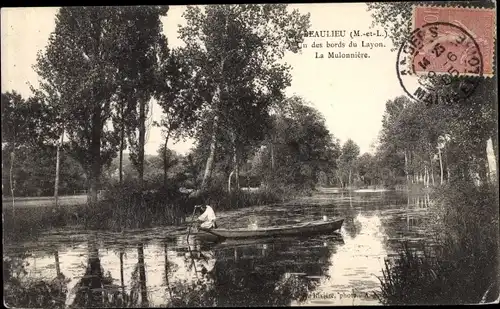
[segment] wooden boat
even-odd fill
[[[273,237],[293,235],[306,235],[332,232],[340,229],[343,223],[344,219],[337,219],[339,220],[327,221],[316,221],[298,224],[256,229],[250,229],[246,228],[240,229],[221,229],[223,228],[211,229],[199,228],[198,235],[209,234],[224,239],[246,238],[269,237]]]

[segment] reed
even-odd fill
[[[7,307],[16,308],[65,308],[66,297],[68,292],[66,286],[69,280],[62,275],[56,277],[52,279],[44,280],[30,279],[27,275],[25,268],[27,262],[22,258],[15,258],[3,257],[4,273],[4,302]]]
[[[192,211],[194,206],[198,204],[209,204],[221,211],[282,202],[300,193],[287,188],[266,189],[262,188],[255,191],[233,191],[229,193],[224,188],[215,186],[210,188],[198,196],[194,197],[181,193],[176,186],[162,187],[149,190],[140,191],[136,183],[126,183],[108,187],[99,202],[94,205],[66,205],[58,208],[49,206],[39,207],[26,207],[17,209],[14,216],[9,209],[4,209],[4,239],[7,243],[21,241],[27,239],[34,239],[44,230],[77,225],[86,229],[118,231],[133,228],[144,228],[168,225],[180,225]]]
[[[3,238],[6,243],[9,243],[29,239],[36,238],[39,233],[44,230],[58,228],[69,225],[78,223],[79,212],[81,212],[83,207],[82,205],[72,205],[74,206],[56,207],[35,207],[17,208],[14,214],[10,209],[3,209]]]
[[[467,183],[456,183],[451,186],[446,186],[436,192],[434,198],[437,202],[433,205],[434,219],[429,226],[434,232],[435,241],[438,245],[437,249],[430,253],[419,249],[420,255],[405,243],[394,260],[386,260],[382,275],[379,279],[381,283],[381,291],[377,295],[383,304],[473,304],[495,300],[499,292],[498,279],[498,232],[499,228],[498,219],[498,190],[496,186],[491,184],[484,184],[478,187],[472,186]]]

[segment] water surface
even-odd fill
[[[116,305],[125,297],[130,302],[144,306],[190,306],[333,305],[349,305],[380,304],[373,293],[378,291],[385,258],[393,254],[404,239],[417,244],[425,239],[426,233],[424,226],[430,201],[427,196],[409,196],[404,192],[385,191],[379,192],[342,192],[324,190],[320,193],[285,204],[237,210],[218,214],[219,227],[245,227],[255,220],[259,227],[316,220],[324,216],[345,218],[344,225],[339,232],[328,235],[240,241],[228,241],[216,244],[204,242],[192,237],[187,238],[184,231],[171,227],[126,231],[122,233],[94,232],[70,228],[45,233],[35,242],[27,242],[5,248],[4,256],[19,257],[26,263],[27,279],[40,279],[51,280],[62,274],[68,279],[66,305],[93,306],[102,304],[104,298]]]

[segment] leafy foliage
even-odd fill
[[[189,6],[184,14],[187,24],[179,30],[180,38],[187,44],[183,51],[184,55],[191,60],[190,66],[192,71],[191,76],[198,76],[197,92],[205,101],[203,117],[198,123],[197,137],[201,140],[208,131],[201,129],[212,125],[209,138],[211,151],[207,159],[207,172],[204,176],[204,185],[211,172],[217,143],[216,136],[227,135],[230,147],[223,147],[231,150],[236,158],[235,164],[239,165],[241,161],[237,155],[264,135],[269,109],[273,102],[283,98],[283,89],[290,84],[289,66],[277,63],[287,49],[298,53],[298,44],[303,40],[302,36],[309,24],[309,15],[301,16],[297,10],[288,13],[286,4],[250,4],[246,5],[211,5],[203,9]]]
[[[324,117],[300,97],[292,97],[283,105],[287,107],[280,113],[275,115],[272,128],[263,144],[266,148],[256,153],[254,158],[257,174],[263,175],[268,185],[281,183],[304,188],[312,188],[317,184],[319,171],[327,172],[335,167],[335,160],[340,154],[340,148],[326,127]],[[274,160],[274,169],[272,160]]]

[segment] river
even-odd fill
[[[73,227],[43,233],[37,241],[21,243],[4,248],[4,256],[20,258],[25,264],[26,275],[23,280],[34,279],[51,280],[62,274],[68,281],[65,285],[68,291],[65,302],[68,306],[75,304],[92,306],[95,299],[82,292],[87,285],[102,295],[105,291],[108,301],[114,303],[124,295],[143,306],[233,306],[369,305],[380,304],[373,293],[379,290],[385,257],[394,255],[403,239],[416,244],[426,239],[425,221],[428,217],[429,197],[422,195],[409,195],[405,192],[386,191],[376,192],[338,192],[334,190],[325,190],[315,195],[279,205],[243,209],[218,214],[218,226],[223,227],[243,227],[254,221],[261,227],[280,224],[320,219],[324,216],[345,218],[344,225],[337,234],[249,241],[229,241],[217,244],[209,244],[190,237],[172,227],[136,230],[119,233],[87,231]]]

